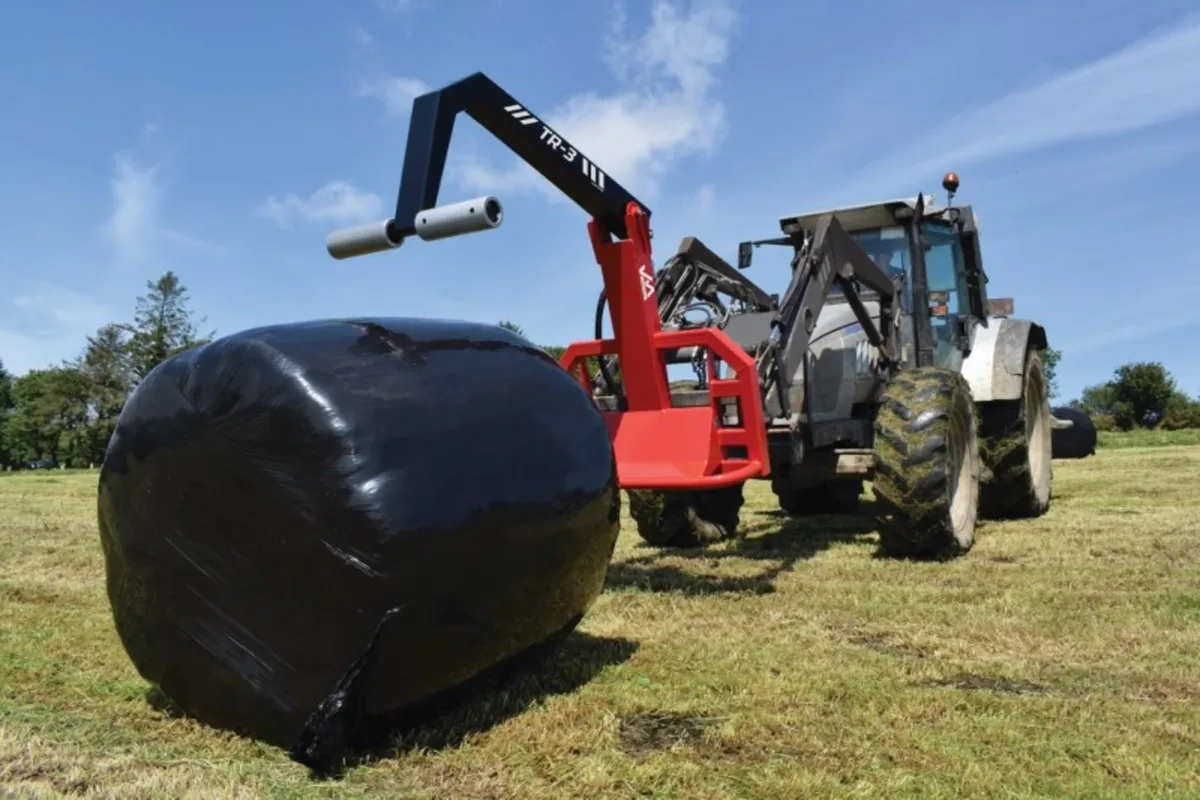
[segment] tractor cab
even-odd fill
[[[924,295],[929,328],[933,341],[933,364],[957,370],[969,349],[975,322],[987,317],[986,278],[981,262],[976,221],[971,206],[937,206],[934,196],[924,195],[919,198],[892,200],[838,209],[828,209],[788,216],[780,219],[780,226],[799,256],[807,246],[822,215],[833,214],[855,243],[900,285],[899,300],[903,315],[914,315],[914,296]],[[942,181],[951,198],[959,183],[952,173]],[[840,289],[834,286],[827,301],[830,307],[845,300]],[[860,286],[862,300],[871,300],[873,292]]]

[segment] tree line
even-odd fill
[[[1131,430],[1135,428],[1161,428],[1167,430],[1200,428],[1200,397],[1192,397],[1179,387],[1175,378],[1161,362],[1134,362],[1116,368],[1110,380],[1084,388],[1079,397],[1068,401],[1067,406],[1087,413],[1100,430]],[[1056,368],[1061,359],[1061,352],[1049,347],[1044,353],[1043,360],[1051,398],[1057,397]]]
[[[0,467],[22,467],[41,461],[73,468],[100,464],[126,398],[155,366],[173,355],[211,340],[215,332],[200,336],[188,304],[188,292],[176,274],[170,270],[156,280],[147,282],[147,292],[136,299],[132,321],[107,323],[88,337],[78,357],[13,378],[0,363]]]
[[[146,282],[146,293],[136,299],[131,321],[108,323],[89,336],[77,358],[14,378],[0,365],[0,468],[25,467],[40,461],[72,468],[100,464],[126,398],[157,365],[176,354],[213,340],[215,331],[201,335],[189,304],[188,291],[175,273],[169,270],[156,280]],[[1109,381],[1089,387],[1067,404],[1088,413],[1101,429],[1130,429],[1135,427],[1200,428],[1200,401],[1180,389],[1168,370],[1159,362],[1139,362],[1118,367]],[[1054,375],[1062,353],[1049,349],[1044,358],[1052,398],[1058,393]],[[553,345],[540,346],[556,360],[566,348]],[[523,336],[521,326],[504,319],[498,325]]]
[[[1084,388],[1079,397],[1068,404],[1087,413],[1101,430],[1129,430],[1135,428],[1162,428],[1168,430],[1200,428],[1200,398],[1191,396],[1180,388],[1171,373],[1159,362],[1137,362],[1118,367],[1109,381]]]

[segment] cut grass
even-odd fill
[[[1200,429],[1167,430],[1155,429],[1137,429],[1129,431],[1099,431],[1097,435],[1097,448],[1113,449],[1122,448],[1137,448],[1175,446],[1200,446]]]
[[[751,484],[743,519],[748,538],[700,552],[671,552],[642,547],[627,516],[606,590],[575,635],[546,663],[402,736],[386,756],[352,768],[339,780],[314,781],[282,752],[158,712],[113,633],[94,518],[96,474],[31,473],[0,480],[0,789],[75,796],[166,797],[571,797],[786,798],[831,796],[950,797],[978,796],[1114,798],[1200,796],[1200,494],[1200,448],[1106,450],[1082,462],[1056,462],[1056,495],[1050,514],[1036,521],[983,525],[973,552],[950,564],[904,563],[875,558],[876,537],[863,516],[782,519],[765,482]]]

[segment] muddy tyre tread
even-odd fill
[[[963,542],[955,534],[951,514],[955,459],[950,451],[950,419],[957,413],[965,420],[967,458],[974,460],[973,479],[978,484],[979,462],[976,410],[967,381],[957,372],[931,367],[903,371],[885,388],[875,424],[876,461],[873,490],[876,500],[876,523],[883,552],[894,557],[943,560],[960,556],[973,546],[974,518],[970,519]]]
[[[981,487],[980,502],[980,516],[996,520],[1009,520],[1035,518],[1044,514],[1049,509],[1050,499],[1048,492],[1044,502],[1039,498],[1034,477],[1031,472],[1030,442],[1027,436],[1025,400],[997,401],[980,404],[981,428],[981,451],[985,467],[991,472],[991,479]],[[1031,349],[1026,356],[1024,379],[1028,382],[1034,374],[1044,383],[1044,365],[1039,351]],[[1043,398],[1045,414],[1049,414],[1048,398]],[[1042,423],[1049,425],[1048,416]],[[1048,461],[1052,454],[1045,454]]]
[[[630,516],[635,522],[639,535],[650,545],[661,547],[696,548],[735,538],[738,534],[741,508],[744,502],[744,486],[740,484],[734,486],[702,491],[668,491],[628,490]]]

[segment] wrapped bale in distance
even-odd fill
[[[601,591],[620,524],[614,453],[604,420],[583,388],[545,353],[498,326],[430,320],[386,319],[319,321],[249,330],[166,360],[145,379],[125,406],[102,468],[99,490],[99,524],[115,627],[136,669],[182,710],[198,720],[292,749],[299,761],[339,752],[360,721],[423,701],[572,628]]]
[[[1070,407],[1052,408],[1052,415],[1058,419],[1074,423],[1068,428],[1052,430],[1052,459],[1081,459],[1095,454],[1097,439],[1096,426],[1087,413]]]

